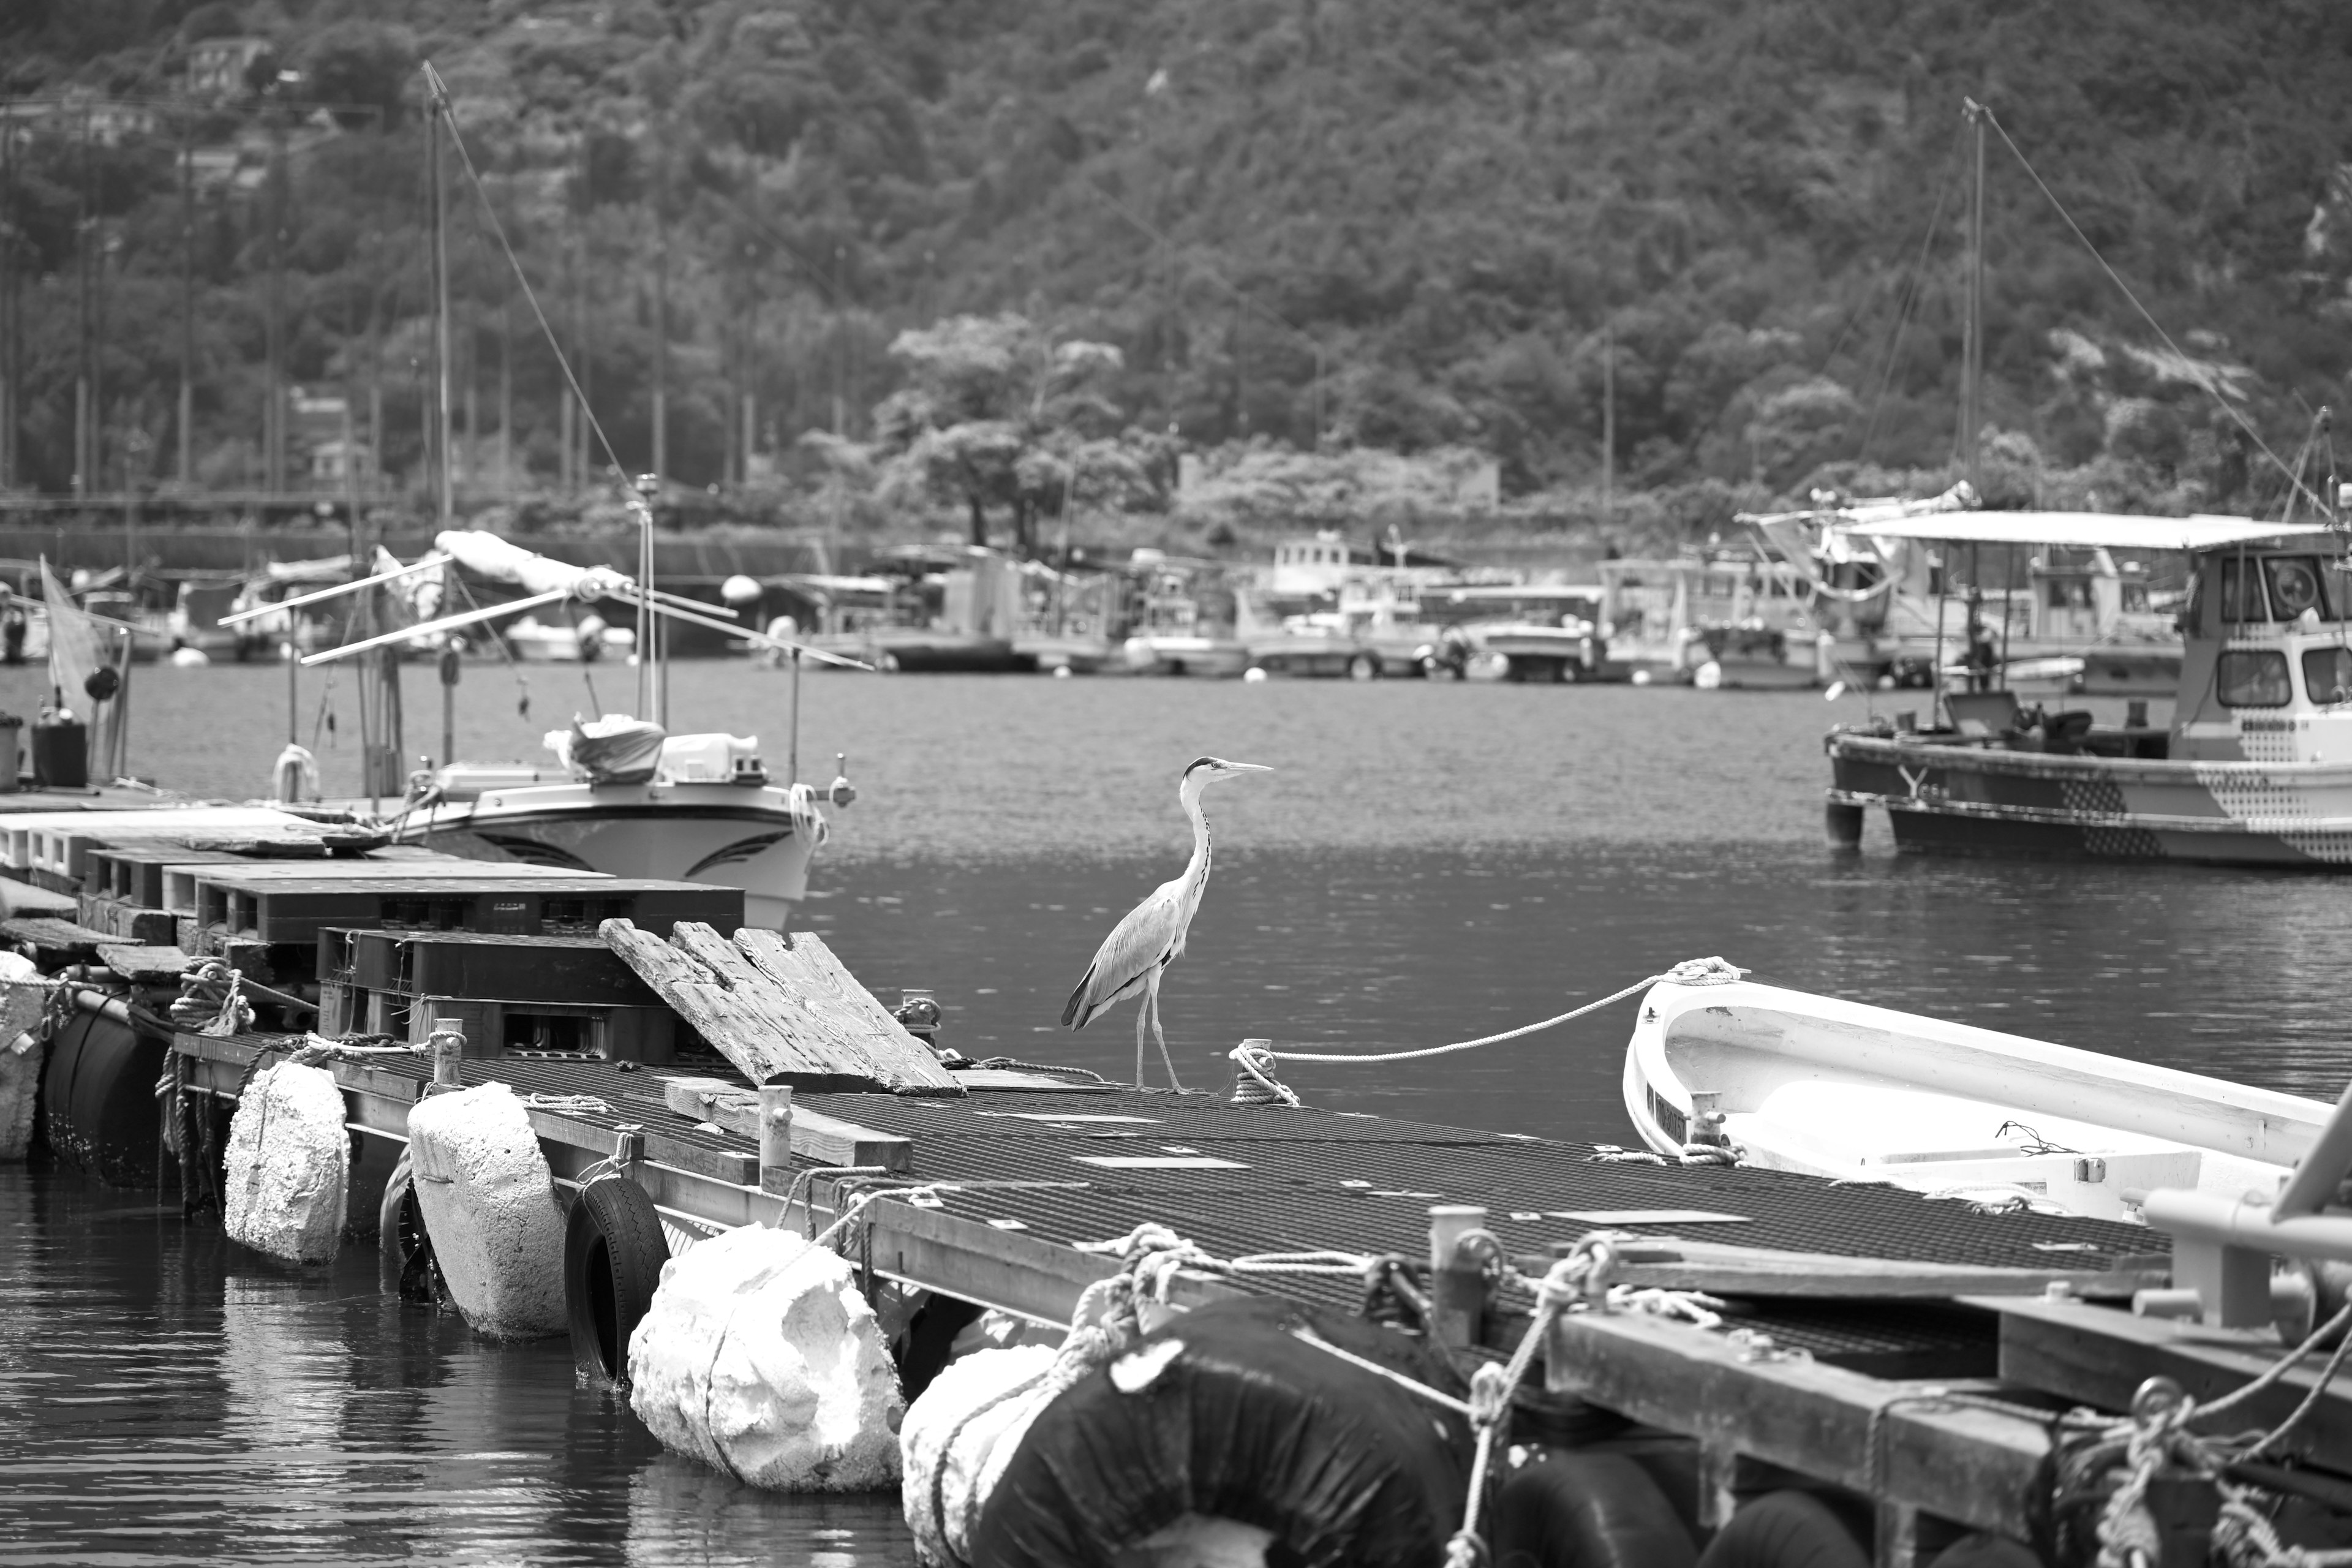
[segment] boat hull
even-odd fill
[[[594,785],[567,783],[493,790],[473,801],[446,804],[409,816],[398,837],[446,852],[634,878],[697,881],[744,889],[747,924],[782,930],[806,892],[810,861],[828,832],[809,792],[724,784]]]
[[[2352,764],[2199,762],[2022,752],[1944,741],[1833,732],[1826,742],[1832,767],[1832,806],[1885,809],[1898,850],[1949,855],[2033,856],[2352,870]]]
[[[1661,1155],[1679,1155],[1692,1131],[1696,1091],[1711,1095],[1726,1132],[1747,1164],[1980,1198],[2024,1202],[2099,1218],[2129,1218],[2135,1194],[2160,1186],[2237,1195],[2252,1187],[2266,1190],[2312,1148],[2333,1109],[2320,1102],[2021,1037],[1745,982],[1706,987],[1661,984],[1647,994],[1626,1052],[1622,1086],[1626,1111],[1643,1142]]]

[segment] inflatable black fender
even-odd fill
[[[1443,1561],[1465,1499],[1473,1439],[1467,1420],[1393,1381],[1300,1342],[1298,1329],[1420,1384],[1460,1398],[1463,1385],[1450,1367],[1416,1340],[1366,1321],[1279,1300],[1220,1301],[1179,1317],[1072,1386],[1036,1417],[988,1500],[971,1545],[975,1568],[1068,1568],[1102,1563],[1189,1515],[1225,1520],[1268,1531],[1283,1549],[1277,1562],[1338,1568],[1423,1568]]]
[[[53,1152],[110,1185],[151,1189],[156,1183],[163,1114],[155,1089],[167,1065],[169,1042],[104,1013],[76,1007],[55,1030],[43,1072],[43,1131]]]
[[[1699,1559],[1699,1568],[1872,1568],[1872,1553],[1833,1509],[1818,1497],[1803,1491],[1785,1490],[1767,1494],[1739,1508],[1729,1523],[1718,1531]]]
[[[1690,1536],[1658,1485],[1637,1462],[1620,1453],[1562,1453],[1523,1468],[1506,1479],[1496,1496],[1490,1541],[1496,1568],[1693,1568],[1698,1554]]]
[[[649,1309],[670,1250],[656,1208],[644,1189],[624,1176],[592,1181],[577,1192],[566,1226],[564,1268],[570,1337],[576,1370],[599,1385],[626,1386],[629,1340]]]

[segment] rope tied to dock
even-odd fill
[[[218,958],[207,959],[181,975],[181,994],[167,1009],[174,1026],[212,1037],[225,1037],[247,1031],[255,1021],[255,1010],[244,997],[245,975]]]
[[[1434,1047],[1374,1054],[1315,1052],[1276,1048],[1273,1040],[1247,1039],[1229,1053],[1242,1076],[1255,1081],[1272,1098],[1297,1106],[1297,1097],[1273,1076],[1279,1060],[1345,1064],[1377,1064],[1427,1058],[1513,1040],[1570,1022],[1662,984],[1708,986],[1735,983],[1750,973],[1718,956],[1680,962],[1668,969],[1587,1004],[1540,1021],[1495,1034]],[[1241,1100],[1244,1090],[1237,1080],[1236,1100]],[[1266,1102],[1253,1099],[1243,1103]]]
[[[2097,1544],[2095,1568],[2153,1568],[2163,1557],[2163,1531],[2147,1500],[2150,1488],[2167,1467],[2212,1484],[2221,1500],[2210,1541],[2218,1558],[2233,1568],[2345,1568],[2352,1563],[2352,1550],[2317,1550],[2282,1543],[2256,1488],[2229,1479],[2228,1467],[2258,1458],[2284,1440],[2314,1413],[2352,1350],[2352,1304],[2348,1304],[2255,1378],[2226,1395],[2201,1405],[2169,1378],[2152,1377],[2136,1393],[2128,1416],[2121,1420],[2091,1410],[2070,1411],[2058,1424],[2075,1457],[2060,1468],[2059,1500],[2094,1490],[2112,1477],[2115,1485],[2099,1509],[2092,1531]],[[2191,1420],[2209,1420],[2273,1386],[2331,1336],[2343,1337],[2295,1409],[2269,1432],[2212,1436],[2189,1429]]]

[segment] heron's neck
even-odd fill
[[[1189,884],[1204,881],[1209,872],[1212,856],[1212,839],[1210,827],[1201,803],[1202,789],[1198,784],[1180,789],[1180,799],[1192,825],[1194,840],[1192,853],[1182,879]]]

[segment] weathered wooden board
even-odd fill
[[[2110,1410],[2127,1409],[2134,1392],[2150,1376],[2169,1376],[2201,1405],[2242,1388],[2281,1359],[2274,1331],[2230,1330],[2070,1303],[1984,1300],[1973,1303],[2000,1313],[1999,1370],[2001,1378]],[[2340,1379],[2331,1384],[2277,1450],[2340,1472],[2352,1450],[2352,1391]],[[2192,1415],[2190,1426],[2222,1433],[2277,1427],[2310,1394],[2326,1362],[2323,1354],[2310,1359],[2249,1399],[2203,1421]]]
[[[112,945],[116,940],[111,933],[93,931],[65,920],[36,917],[0,920],[0,942],[30,958],[45,971],[67,963],[96,960],[100,944]]]
[[[157,945],[106,944],[98,948],[98,958],[117,974],[135,984],[175,984],[194,961],[176,947]]]
[[[1679,1290],[1759,1297],[1841,1299],[1944,1299],[1960,1295],[2040,1296],[2053,1283],[2063,1283],[2084,1295],[2128,1296],[2135,1289],[2164,1283],[2164,1272],[2033,1269],[1964,1266],[1778,1250],[1673,1237],[1645,1237],[1612,1270],[1612,1282]]]
[[[801,1089],[849,1090],[877,1089],[903,1093],[961,1095],[963,1091],[951,1074],[865,991],[818,939],[804,933],[792,937],[746,929],[730,942],[707,923],[680,921],[667,942],[618,919],[599,928],[609,946],[751,1082],[786,1084]]]
[[[1699,1441],[1705,1453],[1743,1456],[2014,1540],[2029,1539],[2029,1521],[2046,1503],[2048,1434],[2040,1421],[1939,1400],[1932,1389],[1800,1360],[1759,1360],[1724,1335],[1640,1312],[1562,1313],[1553,1321],[1546,1346],[1547,1387]]]
[[[827,1166],[877,1166],[900,1173],[912,1172],[912,1141],[903,1136],[878,1131],[794,1104],[791,1111],[790,1140],[793,1155]],[[708,1078],[674,1078],[663,1079],[665,1101],[676,1114],[711,1123],[756,1141],[760,1138],[758,1092],[741,1085]]]

